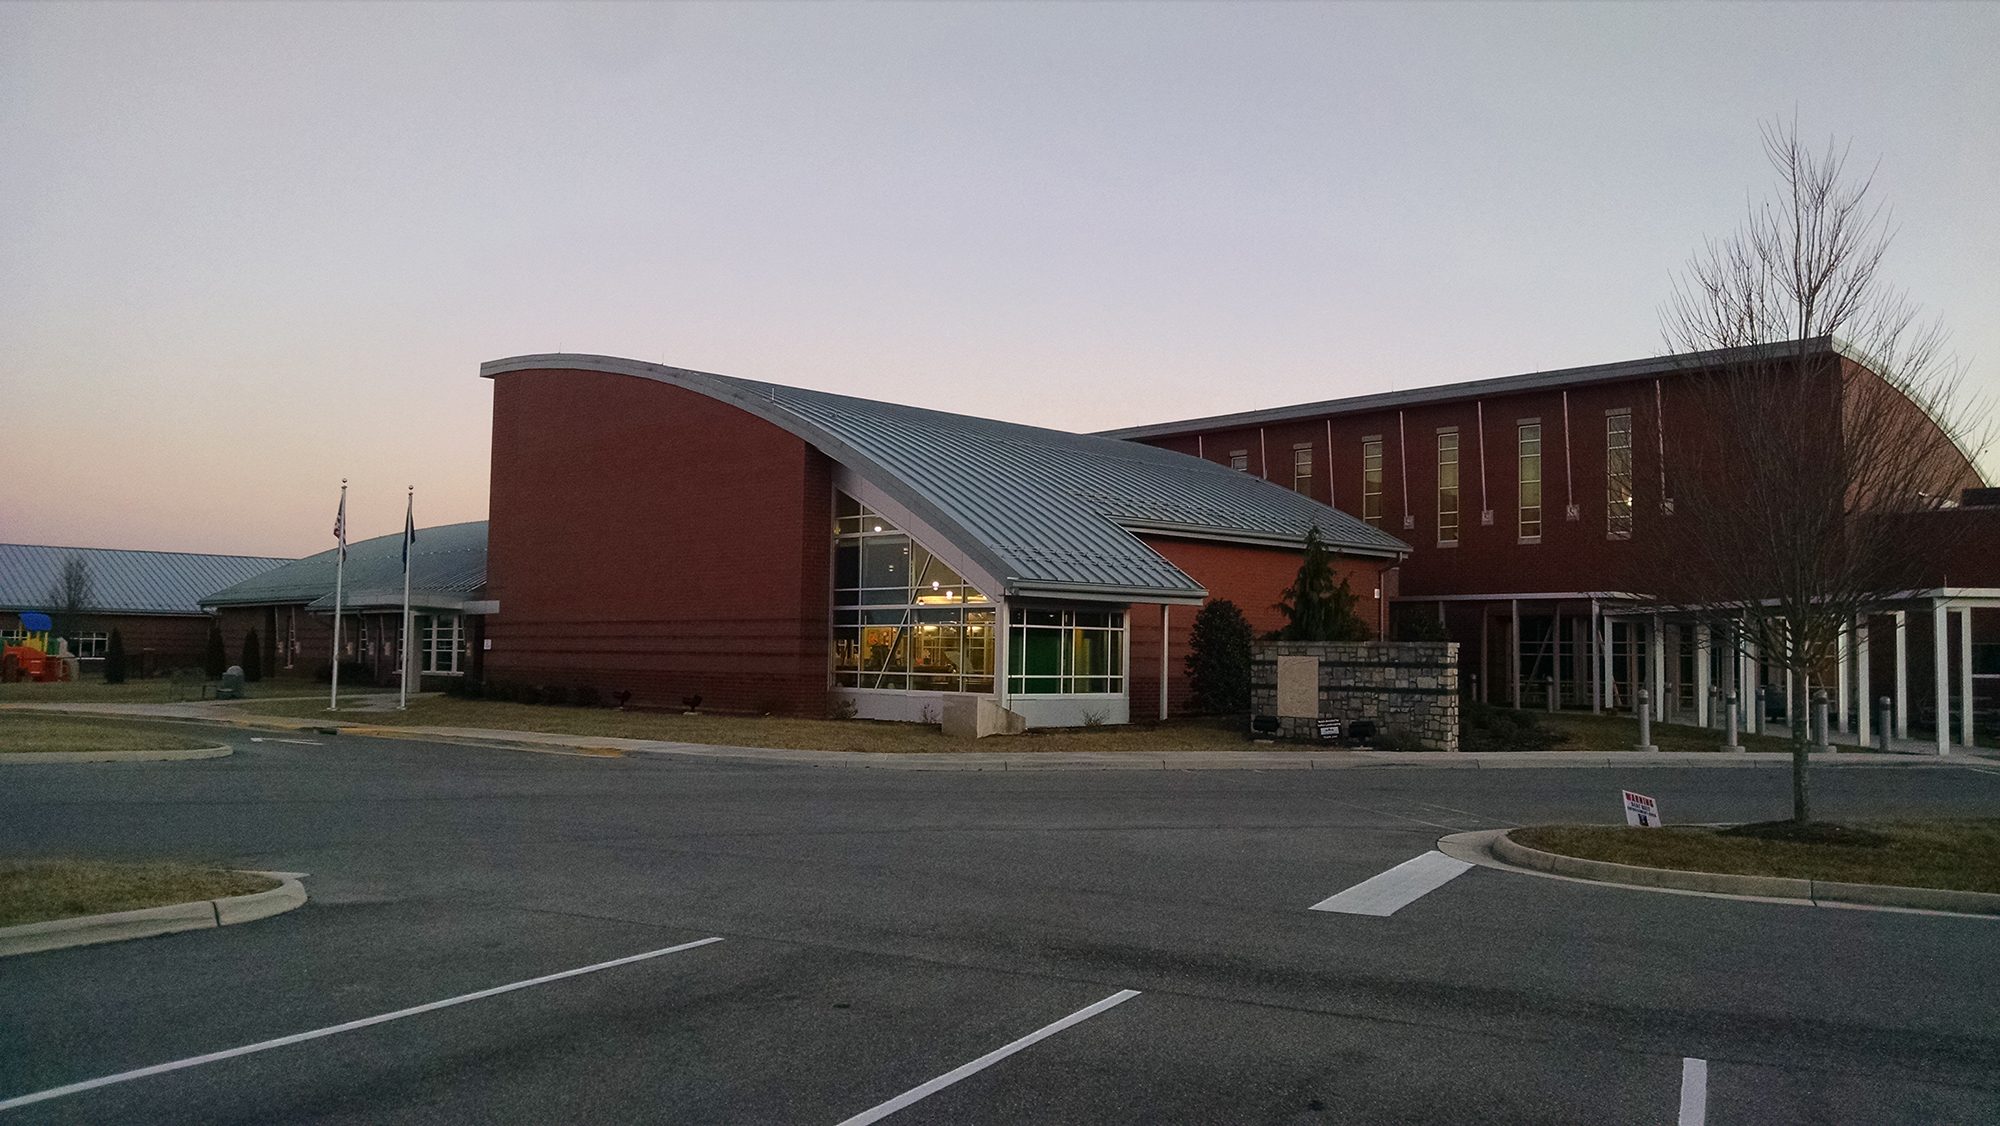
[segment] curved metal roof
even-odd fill
[[[289,561],[280,558],[198,554],[174,552],[10,544],[0,544],[0,609],[52,610],[47,600],[68,558],[77,557],[87,565],[92,581],[91,613],[201,615],[203,593],[277,568]]]
[[[477,521],[418,529],[411,557],[412,603],[419,606],[455,606],[485,585],[487,522]],[[329,549],[211,593],[200,600],[203,606],[297,604],[330,611],[336,581],[336,549]],[[350,543],[344,570],[343,607],[353,610],[402,606],[403,583],[401,531]]]
[[[1138,538],[1143,532],[1295,548],[1315,525],[1332,547],[1345,553],[1392,557],[1408,554],[1408,545],[1369,525],[1286,488],[1187,455],[1132,443],[603,356],[547,353],[483,363],[482,377],[529,370],[573,370],[629,375],[670,384],[725,402],[787,430],[889,493],[1007,584],[1008,594],[1124,596],[1182,601],[1203,598],[1207,591]]]

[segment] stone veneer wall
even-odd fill
[[[1433,750],[1458,751],[1460,724],[1458,642],[1318,642],[1258,641],[1253,649],[1251,706],[1253,718],[1276,717],[1279,722],[1276,738],[1317,741],[1317,719],[1373,720],[1379,733],[1405,737]],[[1316,715],[1291,714],[1308,710],[1301,703],[1303,685],[1291,684],[1283,695],[1287,707],[1281,710],[1280,657],[1316,659],[1317,663]],[[1302,666],[1287,661],[1295,676]]]

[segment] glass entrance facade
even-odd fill
[[[842,687],[896,691],[993,692],[996,615],[991,600],[936,556],[881,516],[843,493],[835,493],[832,649],[835,683]]]

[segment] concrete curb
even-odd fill
[[[0,929],[0,957],[154,936],[254,921],[295,909],[307,902],[307,894],[295,874],[258,873],[280,879],[279,887],[245,895],[20,925]]]
[[[1882,907],[1893,907],[1977,915],[2000,915],[2000,894],[1790,878],[1661,869],[1571,857],[1540,850],[1514,842],[1504,831],[1491,840],[1491,851],[1496,858],[1511,865],[1585,880],[1635,887],[1679,890],[1728,895]]]
[[[0,753],[0,765],[72,764],[79,763],[177,761],[209,759],[226,757],[234,753],[228,745],[216,745],[208,747],[153,751],[105,751]]]

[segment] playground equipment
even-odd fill
[[[51,637],[53,625],[49,615],[36,612],[22,612],[19,616],[22,630],[27,634],[21,640],[0,650],[0,681],[15,682],[22,681],[55,682],[75,679],[76,660],[69,655],[66,642]]]

